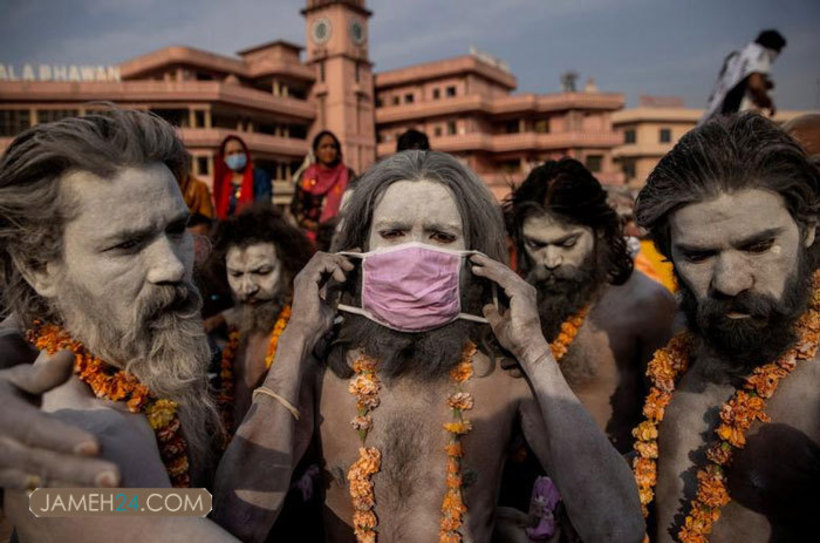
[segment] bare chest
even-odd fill
[[[727,471],[727,484],[731,502],[723,508],[721,518],[714,526],[711,541],[784,541],[797,534],[811,517],[811,510],[820,510],[820,502],[809,488],[808,480],[820,481],[820,392],[820,373],[817,362],[808,362],[781,381],[774,397],[767,401],[766,413],[773,419],[768,423],[755,422],[746,433],[746,446],[735,453],[732,465]],[[689,503],[697,494],[697,471],[709,464],[705,454],[706,448],[717,439],[715,431],[720,422],[719,409],[736,392],[733,387],[700,382],[685,377],[669,405],[666,418],[660,427],[656,507],[658,526],[657,541],[669,541],[677,532],[690,508]]]
[[[440,509],[446,488],[446,447],[450,438],[442,425],[453,420],[452,411],[447,404],[447,398],[456,388],[448,376],[435,383],[401,382],[382,383],[379,406],[372,412],[373,426],[367,437],[366,446],[381,450],[381,469],[373,478],[380,529],[380,541],[417,541],[435,540],[440,516]],[[473,378],[464,385],[464,390],[471,393],[475,400],[475,407],[464,414],[472,423],[474,429],[463,438],[465,453],[462,463],[465,499],[470,524],[490,524],[499,479],[517,408],[517,402],[505,400],[506,390],[493,384],[494,378]],[[326,504],[337,516],[349,524],[352,514],[346,476],[351,464],[357,460],[361,442],[350,422],[356,414],[355,399],[348,389],[348,382],[327,371],[323,381],[318,422],[327,480]]]

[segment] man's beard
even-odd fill
[[[767,295],[743,292],[733,297],[715,297],[711,295],[699,303],[693,292],[676,272],[681,294],[681,308],[686,316],[690,329],[703,339],[705,345],[720,359],[705,365],[718,367],[704,367],[707,377],[718,381],[746,376],[756,367],[773,361],[787,350],[797,339],[792,325],[806,310],[812,282],[813,267],[807,254],[801,252],[797,269],[786,281],[781,299],[777,300]],[[751,315],[747,318],[733,320],[725,315],[732,312]]]
[[[340,346],[348,346],[361,349],[364,353],[378,361],[378,371],[380,376],[389,379],[401,376],[406,376],[422,380],[434,380],[444,375],[460,362],[464,345],[474,334],[477,325],[468,321],[458,320],[436,329],[423,332],[402,332],[390,329],[359,315],[346,315],[344,324],[335,343]],[[349,349],[345,348],[338,354],[342,355]]]
[[[606,269],[597,257],[598,252],[595,248],[583,261],[580,266],[562,266],[552,271],[542,266],[537,266],[529,270],[526,275],[526,281],[537,289],[539,315],[543,334],[548,341],[552,341],[558,336],[562,324],[571,316],[579,312],[581,308],[594,301],[606,279]]]
[[[270,333],[274,327],[283,306],[281,299],[277,297],[269,300],[263,300],[252,303],[246,301],[236,300],[239,315],[238,322],[239,333],[244,337],[249,334],[254,333]]]
[[[173,285],[154,285],[140,293],[134,303],[131,323],[122,331],[107,317],[111,312],[83,287],[64,278],[55,303],[65,327],[72,337],[82,342],[90,353],[133,374],[158,398],[170,399],[178,402],[180,418],[194,466],[205,470],[210,464],[213,439],[220,427],[219,419],[207,380],[207,370],[211,354],[203,328],[200,313],[202,301],[198,291],[190,282]]]
[[[405,376],[425,381],[435,380],[445,375],[460,362],[465,344],[470,340],[491,351],[493,342],[489,328],[476,323],[459,319],[435,329],[421,332],[402,332],[385,327],[363,316],[347,313],[336,337],[329,347],[328,364],[332,371],[341,378],[348,378],[353,375],[346,358],[347,353],[354,349],[361,349],[365,354],[378,360],[378,371],[380,376],[388,379]],[[484,281],[478,281],[466,270],[462,287],[462,311],[480,316],[482,304],[490,299],[491,286]]]

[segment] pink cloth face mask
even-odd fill
[[[459,318],[481,323],[489,322],[482,317],[461,313],[460,290],[460,273],[463,259],[477,251],[452,251],[417,242],[413,242],[365,253],[340,252],[344,256],[362,259],[362,308],[339,303],[338,309],[364,316],[386,327],[403,332],[419,332],[431,330],[447,324]]]

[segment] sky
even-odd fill
[[[366,0],[373,15],[369,23],[370,53],[376,72],[466,54],[472,45],[506,61],[518,80],[518,92],[560,92],[560,74],[570,69],[580,74],[580,86],[591,76],[602,91],[625,93],[628,105],[637,105],[639,95],[680,96],[688,107],[704,107],[725,55],[753,40],[761,29],[777,28],[789,42],[773,67],[774,101],[780,109],[820,109],[820,1],[808,0]],[[305,45],[305,24],[299,11],[307,2],[295,0],[0,0],[0,64],[115,64],[163,47],[180,44],[230,56],[247,47],[280,38]]]

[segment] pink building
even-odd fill
[[[379,158],[395,151],[396,139],[405,130],[415,128],[428,134],[432,148],[454,154],[476,171],[499,197],[505,194],[511,181],[520,182],[532,167],[548,159],[570,156],[584,162],[604,183],[622,183],[622,177],[614,167],[611,149],[622,141],[612,127],[611,114],[624,105],[623,94],[600,93],[590,81],[582,92],[567,92],[552,94],[511,94],[518,82],[502,62],[480,53],[474,52],[469,55],[378,73],[376,77],[376,126]]]
[[[612,150],[622,139],[612,129],[611,113],[623,107],[623,95],[599,92],[589,83],[584,91],[549,94],[511,94],[518,82],[503,63],[479,53],[374,74],[369,58],[368,21],[371,15],[363,0],[308,0],[302,12],[306,22],[306,48],[280,40],[248,48],[231,57],[185,47],[167,47],[119,64],[120,79],[99,81],[83,70],[49,70],[49,80],[36,80],[36,70],[22,69],[20,79],[5,69],[0,73],[0,148],[4,148],[18,132],[35,124],[84,113],[96,107],[88,102],[109,101],[119,105],[153,111],[177,126],[194,159],[194,174],[210,182],[215,154],[222,138],[237,132],[248,144],[257,166],[266,170],[274,181],[275,202],[287,203],[293,190],[292,176],[308,152],[312,136],[322,129],[332,130],[342,140],[345,162],[358,172],[395,150],[395,137],[410,127],[427,132],[433,148],[455,154],[481,175],[499,197],[505,193],[509,181],[520,181],[532,166],[544,160],[569,155],[583,161],[605,183],[620,183],[623,176],[613,165]]]

